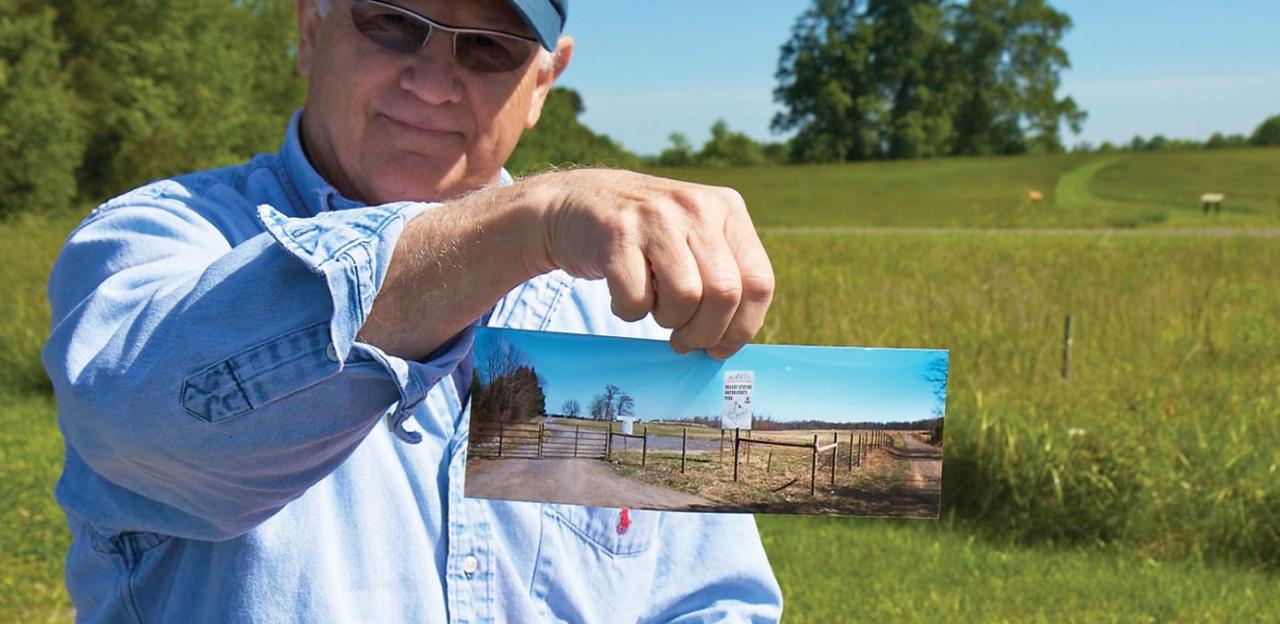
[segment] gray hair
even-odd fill
[[[552,71],[557,63],[559,51],[551,52],[540,46],[538,51],[539,57],[538,61],[543,71]],[[331,8],[331,4],[330,0],[316,0],[318,14],[322,17],[327,16]]]

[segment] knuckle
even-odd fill
[[[746,205],[745,199],[740,192],[733,188],[725,186],[727,187],[719,187],[720,192],[730,206],[735,209],[745,209]]]
[[[708,284],[703,294],[702,299],[712,305],[718,307],[735,307],[742,300],[743,292],[743,286],[739,281],[717,280]]]
[[[771,269],[744,274],[742,282],[742,293],[743,299],[755,302],[771,300],[776,288],[776,279]]]

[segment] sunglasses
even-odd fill
[[[500,31],[470,28],[460,28],[440,23],[404,7],[377,0],[352,0],[351,5],[351,18],[358,32],[371,41],[388,50],[411,55],[424,47],[437,29],[453,35],[453,54],[460,67],[479,73],[502,73],[512,71],[524,66],[534,54],[539,44],[537,39]]]

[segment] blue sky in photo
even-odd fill
[[[770,133],[769,122],[778,108],[771,98],[780,47],[788,38],[797,17],[811,4],[810,0],[710,0],[699,2],[652,0],[644,2],[571,2],[567,32],[577,39],[576,53],[560,83],[579,90],[586,104],[585,123],[639,153],[655,154],[668,144],[667,136],[674,131],[684,132],[695,145],[702,145],[715,118],[724,117],[731,127],[764,141],[784,138]],[[1075,26],[1062,41],[1074,66],[1063,74],[1062,94],[1071,95],[1090,115],[1080,136],[1064,135],[1065,142],[1126,142],[1136,134],[1205,140],[1214,131],[1248,134],[1267,116],[1280,113],[1280,0],[1121,2],[1097,0],[1058,0],[1050,4],[1071,16]]]
[[[830,422],[879,422],[930,419],[936,402],[931,384],[925,380],[926,366],[935,359],[948,357],[946,350],[750,345],[722,363],[700,352],[682,356],[673,352],[666,341],[642,340],[528,331],[482,328],[477,331],[476,353],[483,353],[495,341],[505,340],[519,348],[544,381],[548,412],[557,413],[567,400],[576,399],[587,416],[591,400],[611,382],[633,397],[637,416],[644,420],[702,416],[719,417],[723,411],[723,372],[728,371],[754,370],[753,412],[781,421],[818,419]],[[477,357],[477,367],[483,366],[483,357]]]

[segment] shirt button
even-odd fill
[[[332,362],[338,362],[338,356],[335,343],[330,343],[326,350],[326,357]]]
[[[477,558],[473,556],[467,556],[462,560],[461,569],[465,575],[470,576],[475,573],[478,568],[479,563]]]

